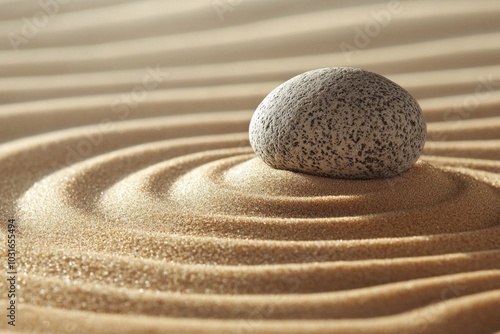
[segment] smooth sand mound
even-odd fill
[[[8,32],[22,34],[23,17],[31,18],[40,8],[37,1],[1,4],[0,73],[0,219],[16,218],[17,314],[16,329],[24,332],[91,333],[491,333],[500,329],[500,89],[499,72],[500,4],[493,1],[401,2],[397,8],[385,2],[337,3],[318,1],[220,1],[232,9],[224,11],[209,1],[73,1],[61,6],[44,27],[13,51]],[[363,181],[337,180],[271,169],[255,156],[248,143],[248,126],[253,110],[268,92],[285,80],[303,71],[328,66],[356,66],[380,73],[402,85],[419,100],[428,123],[428,139],[422,157],[412,169],[395,178]],[[9,304],[7,280],[0,281],[2,306]],[[359,44],[358,32],[373,27],[365,46]],[[6,333],[12,329],[4,318],[0,327]],[[7,242],[0,242],[0,248],[5,255]],[[2,240],[7,241],[7,230],[2,229]],[[357,47],[343,53],[346,44]]]

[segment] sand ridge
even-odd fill
[[[489,333],[500,330],[500,162],[500,88],[498,76],[499,3],[485,0],[401,3],[402,11],[365,47],[347,56],[338,48],[341,42],[355,43],[353,25],[361,28],[373,18],[369,13],[386,9],[387,2],[365,2],[355,6],[347,2],[297,1],[244,1],[221,19],[210,2],[146,2],[109,0],[104,2],[73,1],[62,7],[46,26],[15,54],[5,37],[0,40],[0,219],[17,218],[18,271],[18,317],[16,329],[23,332],[80,333],[150,332],[211,333]],[[413,169],[395,178],[365,181],[336,180],[271,169],[256,157],[248,143],[248,125],[253,111],[265,95],[280,83],[301,72],[327,66],[357,66],[386,75],[412,93],[420,103],[429,127],[424,153]],[[39,10],[35,2],[26,1],[1,12],[0,26],[12,27]],[[0,331],[7,333],[12,329],[2,320]],[[0,294],[1,305],[9,302],[5,293]],[[144,86],[154,73],[158,80]],[[7,281],[1,280],[0,291],[5,291]]]

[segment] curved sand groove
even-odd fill
[[[50,287],[54,290],[45,292],[53,296],[50,302],[54,306],[62,299],[69,301],[74,309],[82,309],[81,300],[70,297],[78,293],[83,294],[87,304],[92,305],[97,312],[120,313],[120,304],[129,303],[132,313],[144,313],[158,316],[191,317],[212,318],[214,313],[224,314],[227,319],[240,319],[256,308],[269,308],[269,319],[284,319],[292,317],[300,319],[358,318],[385,316],[425,306],[444,290],[443,299],[449,299],[458,293],[469,295],[500,288],[499,274],[494,271],[481,271],[472,273],[413,280],[413,292],[407,289],[407,283],[393,283],[377,287],[372,287],[343,292],[335,292],[319,294],[295,294],[291,296],[283,295],[277,300],[264,295],[234,295],[186,294],[182,295],[166,292],[157,293],[149,291],[140,292],[134,289],[128,289],[121,287],[108,287],[105,298],[113,301],[106,304],[97,302],[93,289],[94,282],[87,281],[78,285],[69,284],[64,280],[56,277],[33,275],[33,279],[28,279],[32,290],[44,289],[49,281],[56,283]],[[310,302],[310,307],[306,309],[301,305],[305,302]],[[164,303],[167,308],[158,308],[158,303]],[[31,302],[36,305],[40,302],[34,298]],[[401,298],[405,300],[404,306],[400,302]],[[65,290],[73,292],[67,296]],[[446,289],[452,283],[453,289]],[[357,304],[351,302],[354,298]]]
[[[225,295],[236,294],[283,294],[312,293],[348,290],[430,277],[484,270],[498,270],[500,254],[497,250],[460,254],[448,255],[444,260],[442,256],[428,256],[416,258],[406,258],[314,263],[268,265],[264,266],[231,266],[167,263],[163,261],[136,259],[132,257],[110,256],[102,254],[86,254],[80,259],[73,261],[70,255],[55,268],[44,268],[44,276],[53,275],[55,269],[59,273],[64,273],[63,278],[78,281],[84,281],[139,290],[144,288],[144,284],[152,291],[169,291],[189,293],[221,294]],[[56,259],[63,254],[38,255],[32,270],[35,275],[39,270],[37,264]]]
[[[351,333],[355,331],[368,331],[372,333],[392,333],[411,332],[442,333],[447,331],[464,333],[475,331],[482,333],[489,333],[497,330],[496,310],[500,305],[500,293],[497,289],[492,291],[430,305],[420,309],[393,316],[370,319],[357,319],[312,321],[296,320],[262,321],[263,315],[267,314],[266,310],[257,310],[253,318],[223,321],[191,318],[156,317],[136,316],[127,322],[127,327],[120,330],[124,333],[133,333],[139,331],[147,331],[153,333],[160,333],[166,330],[174,331],[178,333],[198,333],[202,327],[204,333],[228,333],[245,331],[260,333],[276,333],[284,330],[288,333],[303,333],[308,330],[317,333]],[[85,327],[94,332],[102,330],[101,326],[108,328],[120,328],[123,324],[123,316],[105,313],[47,308],[31,305],[26,305],[20,309],[33,321],[24,328],[30,331],[38,329],[33,323],[38,323],[49,317],[56,323],[50,327],[56,330],[65,332],[79,328],[84,321],[90,317],[93,321]],[[463,313],[464,308],[469,309],[466,317]]]
[[[66,230],[65,226],[59,227],[50,217],[72,217],[71,229],[78,234],[75,224],[86,224],[99,197],[104,195],[101,218],[124,226],[137,226],[137,220],[147,216],[151,222],[176,220],[153,228],[158,231],[221,236],[238,230],[240,237],[264,239],[270,230],[273,239],[303,240],[380,238],[458,232],[487,228],[498,225],[500,195],[496,190],[460,174],[447,175],[426,165],[419,165],[404,175],[394,179],[363,182],[358,186],[351,181],[331,180],[271,169],[258,160],[251,160],[238,166],[238,160],[247,160],[254,155],[247,154],[235,159],[223,160],[229,156],[249,152],[247,148],[212,151],[210,146],[193,140],[194,149],[181,144],[181,149],[163,148],[168,154],[162,156],[157,148],[153,151],[157,160],[171,159],[158,167],[152,166],[137,176],[133,175],[110,189],[111,195],[102,187],[94,188],[95,179],[107,178],[107,170],[116,171],[116,162],[124,164],[124,155],[112,160],[106,170],[100,163],[98,169],[89,168],[83,173],[70,170],[48,177],[27,192],[19,205],[26,208],[42,205],[45,209],[42,216],[35,217],[30,210],[21,210],[23,220],[47,222],[47,226],[39,225],[36,231],[53,229]],[[255,188],[262,188],[261,180],[283,190],[281,195],[254,194]],[[218,180],[227,171],[232,188]],[[176,153],[188,154],[191,149],[204,151],[176,159]],[[231,167],[244,169],[231,179]],[[83,213],[75,214],[73,204],[82,205]],[[361,189],[371,187],[379,190],[367,194]],[[145,155],[141,150],[141,155],[134,160],[143,164]],[[351,195],[335,193],[345,187]],[[454,224],[439,224],[446,219],[451,219]],[[46,191],[52,188],[53,196],[47,198]],[[242,146],[246,142],[242,137],[236,144]],[[308,183],[295,182],[304,178],[308,179]],[[429,184],[429,188],[422,188],[421,184]],[[422,218],[414,222],[415,214]],[[215,145],[229,145],[215,141]],[[303,197],[295,196],[303,190]],[[301,236],[290,238],[291,233]],[[410,225],[400,230],[400,225]],[[401,199],[393,199],[396,193]],[[256,185],[252,185],[254,179],[258,180]],[[84,181],[78,178],[84,174]],[[199,220],[195,225],[193,217]]]
[[[499,4],[492,1],[401,2],[402,9],[360,51],[345,55],[339,45],[344,42],[354,45],[354,26],[364,29],[378,11],[389,9],[387,2],[338,2],[336,6],[324,1],[242,1],[220,19],[211,2],[106,1],[73,1],[61,6],[57,15],[15,54],[7,37],[10,30],[20,32],[23,17],[30,19],[40,6],[28,1],[1,4],[0,76],[0,219],[17,218],[18,312],[17,328],[20,332],[283,333],[491,333],[500,330],[500,87],[498,76]],[[428,123],[428,141],[420,161],[410,171],[391,179],[363,181],[336,180],[271,169],[255,157],[248,143],[248,125],[252,112],[265,95],[279,83],[305,70],[328,66],[354,66],[376,71],[401,84],[419,100]],[[162,79],[135,99],[133,91],[149,73],[148,68],[161,70]],[[10,330],[5,321],[0,323],[0,333]],[[9,301],[4,293],[0,297],[3,304]]]

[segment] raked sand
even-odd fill
[[[9,326],[4,313],[9,301],[7,280],[0,280],[2,313],[1,332],[78,333],[490,333],[500,330],[500,68],[500,2],[492,0],[460,1],[362,2],[305,0],[295,1],[74,1],[57,4],[44,25],[39,1],[1,2],[0,8],[0,218],[5,227],[9,218],[16,218],[16,327]],[[248,143],[248,125],[254,108],[275,86],[301,72],[328,66],[354,66],[377,72],[400,84],[418,99],[429,127],[423,156],[410,171],[390,179],[362,181],[337,180],[271,169],[255,156]],[[7,228],[1,230],[1,254],[7,254]],[[40,27],[27,37],[25,25],[38,23]],[[13,36],[24,38],[15,52],[12,48]],[[369,31],[363,40],[358,31]]]

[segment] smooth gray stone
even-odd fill
[[[251,146],[264,162],[274,168],[336,178],[359,179],[385,178],[397,175],[411,168],[418,158],[424,146],[426,134],[426,126],[422,111],[416,100],[404,89],[395,83],[380,75],[356,68],[335,67],[319,69],[303,73],[287,81],[275,89],[260,103],[251,120],[249,131]]]

